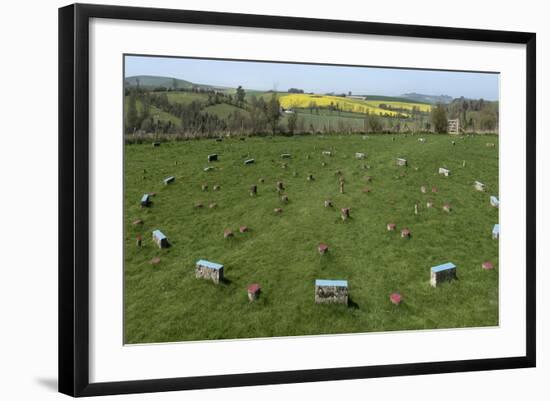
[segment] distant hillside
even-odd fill
[[[401,95],[401,97],[420,102],[423,102],[433,104],[439,103],[448,104],[454,99],[450,96],[446,95],[429,95],[416,93],[408,93]]]
[[[383,101],[392,102],[409,102],[425,104],[431,104],[430,102],[412,98],[406,97],[405,95],[401,96],[393,96],[373,95],[366,95],[366,99],[369,100]]]
[[[163,87],[171,89],[190,89],[193,87],[212,87],[208,85],[196,84],[192,82],[185,80],[169,77],[153,76],[142,75],[138,76],[134,76],[125,78],[125,87],[133,87],[138,86],[138,81],[140,87],[145,88],[152,88]]]

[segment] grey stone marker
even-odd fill
[[[162,144],[159,142],[153,142],[152,145],[154,147],[158,147]]]
[[[218,161],[218,155],[216,154],[212,154],[208,155],[208,162]]]
[[[255,160],[253,159],[248,159],[244,161],[244,164],[247,165],[255,163]]]
[[[364,159],[366,157],[365,153],[357,152],[355,154],[355,158],[358,159]]]
[[[175,181],[175,177],[174,176],[170,176],[164,179],[164,184],[167,185],[174,182]]]
[[[285,153],[284,153],[279,156],[283,159],[287,159],[291,158],[291,154]]]
[[[402,158],[397,158],[396,160],[396,164],[399,166],[407,166],[407,160]]]
[[[214,167],[208,166],[207,168],[206,166],[203,170],[204,172],[208,172],[214,170]]]
[[[440,167],[438,171],[439,174],[442,175],[443,175],[447,177],[450,175],[450,170],[446,169],[447,168]]]
[[[166,236],[159,230],[154,230],[152,233],[152,238],[159,248],[166,248],[168,245],[168,241]]]
[[[323,150],[322,155],[328,156],[330,156],[333,154],[329,151],[324,151]]]
[[[430,283],[432,287],[436,287],[443,282],[450,281],[456,279],[456,267],[453,263],[449,262],[447,263],[432,267],[430,271],[431,272]]]
[[[148,194],[144,194],[141,199],[140,203],[141,207],[149,207],[151,204],[150,195]]]
[[[315,304],[341,304],[348,305],[349,296],[348,293],[348,284],[347,280],[327,280],[317,279],[315,282]]]
[[[200,278],[210,280],[217,284],[224,279],[224,266],[220,264],[200,259],[202,260],[197,261],[195,267],[195,274],[196,278]]]
[[[485,189],[485,184],[482,183],[478,181],[475,181],[474,184],[475,190],[483,192]]]
[[[499,239],[500,233],[500,226],[499,224],[495,224],[492,231],[492,238],[495,239]]]
[[[350,218],[350,208],[342,208],[341,211],[341,217],[344,221]]]

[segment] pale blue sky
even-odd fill
[[[218,60],[136,56],[126,56],[125,65],[125,77],[140,75],[153,75],[179,78],[196,83],[230,87],[241,85],[246,89],[268,90],[272,89],[285,91],[292,87],[299,88],[307,92],[323,93],[328,92],[346,92],[351,91],[356,94],[370,94],[394,96],[412,92],[433,95],[448,95],[453,97],[482,98],[489,100],[499,100],[499,74],[489,73],[399,69],[367,67],[347,67],[337,66]]]

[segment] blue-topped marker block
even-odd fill
[[[202,260],[197,261],[196,264],[207,267],[213,269],[218,270],[223,268],[224,266],[220,264],[200,259]]]
[[[330,286],[345,287],[349,286],[347,280],[328,280],[318,279],[314,282],[316,286]]]
[[[330,303],[344,304],[347,305],[348,303],[348,284],[347,280],[331,280],[317,279],[315,282],[315,303],[319,304]]]
[[[436,287],[443,282],[452,280],[456,279],[456,267],[453,263],[450,262],[443,264],[437,266],[431,267],[430,271],[431,273],[430,284],[434,287]]]
[[[152,238],[159,248],[165,248],[168,246],[168,242],[167,238],[161,231],[157,229],[152,232]]]
[[[224,279],[224,267],[222,264],[200,259],[202,260],[197,261],[195,267],[195,274],[196,278],[199,278],[211,280],[217,284]]]
[[[495,224],[492,231],[492,238],[494,239],[498,239],[500,235],[500,226],[499,224]]]
[[[490,196],[490,202],[491,206],[496,207],[498,208],[499,206],[499,199],[495,196]]]
[[[164,184],[167,185],[175,181],[175,177],[174,176],[170,176],[164,179]]]
[[[146,207],[150,206],[151,202],[150,199],[150,195],[148,194],[144,194],[141,199],[140,204],[142,207]]]

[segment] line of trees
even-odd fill
[[[194,100],[188,103],[170,102],[166,92],[148,92],[138,88],[128,90],[125,130],[126,134],[143,133],[205,135],[210,136],[217,135],[221,132],[232,132],[262,134],[271,134],[284,133],[288,131],[280,124],[281,116],[281,107],[276,93],[274,91],[268,100],[253,95],[247,101],[245,90],[239,85],[234,95],[212,91],[206,92],[209,98],[205,101]],[[206,108],[219,104],[226,104],[236,107],[225,119],[208,112]],[[175,124],[170,120],[162,119],[152,111],[153,107],[174,117],[180,124]],[[299,127],[294,116],[294,121],[291,120],[292,132]]]
[[[245,135],[328,133],[376,133],[427,132],[446,133],[448,119],[459,118],[461,130],[495,132],[498,128],[498,103],[479,100],[457,99],[448,105],[438,104],[433,107],[431,113],[422,112],[416,107],[408,111],[408,118],[402,115],[397,117],[383,116],[366,113],[362,116],[351,119],[334,116],[333,112],[342,112],[336,103],[321,108],[312,100],[306,109],[295,109],[284,111],[279,102],[277,93],[271,92],[270,96],[248,95],[240,85],[233,94],[211,90],[202,90],[208,95],[206,99],[192,101],[188,103],[171,102],[166,91],[160,92],[147,91],[140,88],[132,88],[128,91],[125,126],[125,134],[143,133],[176,134],[187,136],[217,136],[227,133]],[[217,113],[209,112],[208,107],[224,103],[233,106],[233,111],[222,117]]]

